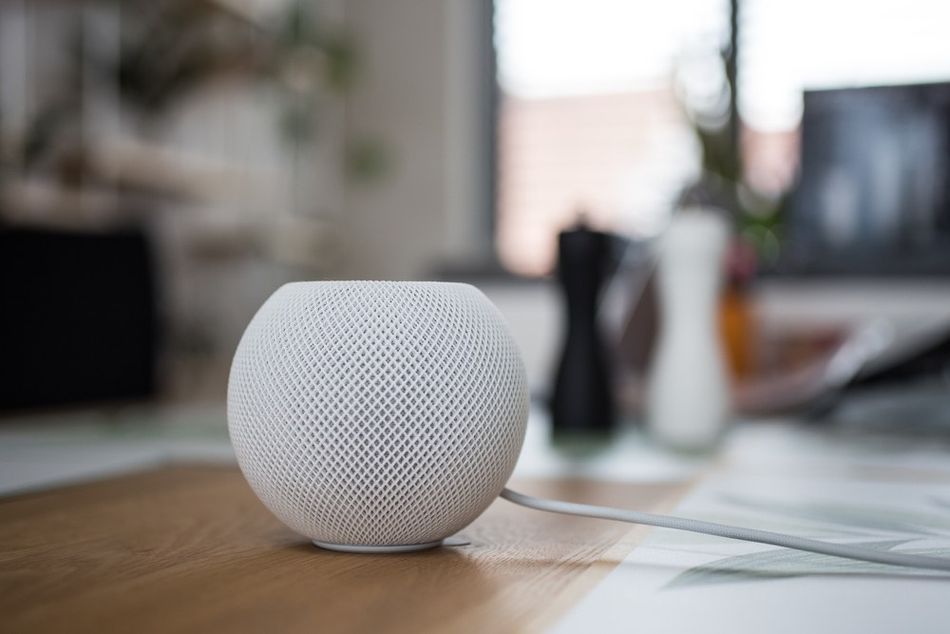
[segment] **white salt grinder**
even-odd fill
[[[718,327],[718,305],[729,232],[725,218],[714,210],[685,209],[676,213],[658,245],[657,275],[660,319],[659,334],[649,378],[647,401],[647,420],[650,431],[659,442],[682,451],[703,451],[715,445],[722,433],[729,417],[729,386]]]

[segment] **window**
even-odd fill
[[[499,186],[497,237],[499,256],[505,267],[520,274],[539,275],[550,271],[553,264],[556,232],[585,213],[592,225],[637,236],[653,236],[662,226],[680,189],[699,174],[699,148],[685,110],[684,99],[719,99],[724,85],[719,54],[728,38],[728,8],[724,0],[679,0],[665,3],[629,0],[497,0],[495,20],[495,40],[501,96],[499,107]]]
[[[495,41],[500,89],[496,242],[501,262],[509,271],[542,276],[553,268],[556,233],[584,213],[592,225],[634,237],[650,237],[662,229],[678,194],[699,175],[702,158],[695,126],[727,116],[731,97],[721,54],[728,47],[730,0],[546,0],[495,0]],[[801,127],[805,91],[821,89],[950,81],[950,41],[945,32],[950,19],[950,4],[943,0],[798,0],[739,0],[738,5],[738,110],[741,120],[743,179],[751,188],[774,202],[793,190],[800,175]],[[896,189],[894,209],[904,215],[913,204]],[[842,223],[816,208],[816,226]],[[856,214],[873,214],[873,210],[855,209]]]

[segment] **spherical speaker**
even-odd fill
[[[260,499],[286,525],[326,548],[363,551],[410,550],[432,546],[469,524],[497,497],[515,466],[524,437],[528,406],[526,374],[520,353],[500,313],[480,291],[466,284],[418,282],[307,282],[284,285],[265,302],[247,328],[236,351],[229,380],[227,409],[230,434],[241,470]]]

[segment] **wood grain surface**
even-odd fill
[[[537,630],[554,622],[633,549],[647,529],[603,521],[565,517],[522,509],[500,500],[462,534],[471,545],[406,554],[354,555],[319,550],[278,522],[256,499],[236,468],[176,466],[50,491],[0,499],[0,630],[12,632],[332,632],[516,631]],[[524,491],[574,500],[656,510],[670,507],[686,487],[681,484],[629,485],[573,481],[539,482],[518,482]]]

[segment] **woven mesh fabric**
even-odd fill
[[[479,290],[464,284],[417,282],[315,282],[286,284],[266,301],[245,331],[232,364],[228,393],[229,429],[240,467],[253,489],[267,507],[293,530],[321,542],[350,545],[387,545],[420,544],[442,539],[469,524],[497,497],[516,464],[524,436],[528,404],[526,374],[520,354],[499,312]]]

